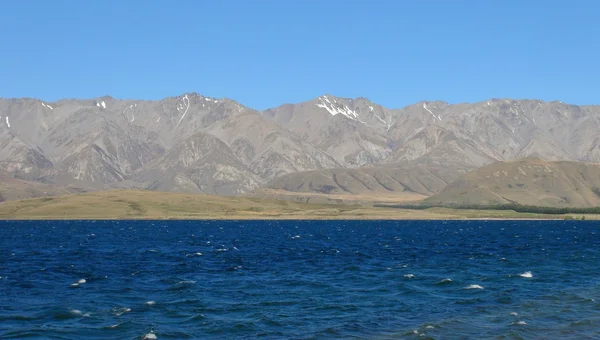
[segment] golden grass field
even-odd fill
[[[376,202],[382,204],[396,204],[416,201],[420,201],[427,198],[428,196],[412,192],[387,192],[383,193],[377,192],[358,194],[327,194],[312,192],[295,192],[283,190],[271,189],[260,189],[246,196],[251,197],[257,197],[269,199],[287,200],[304,203],[323,204],[333,203],[338,204],[352,204],[371,205]]]
[[[471,210],[458,210],[443,208],[434,208],[422,210],[413,210],[389,208],[379,208],[366,205],[346,205],[297,203],[287,200],[280,200],[245,197],[231,197],[160,192],[152,191],[117,190],[10,201],[0,203],[0,219],[563,219],[565,215],[547,215],[527,213],[517,213],[513,211]],[[585,219],[600,219],[600,215],[587,215]]]

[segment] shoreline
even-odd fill
[[[0,218],[0,222],[19,221],[582,221],[578,219],[550,218],[529,218],[525,217],[521,218],[516,217],[514,218],[483,217],[471,218],[458,217],[442,218],[379,218],[375,217],[371,218],[339,218],[335,217],[327,218],[307,218],[285,217],[262,218],[244,217],[240,216],[235,218],[229,217],[183,218],[155,218],[141,217],[137,218],[125,217],[106,217],[102,218],[88,217],[69,217],[65,218],[47,217],[36,217]],[[598,221],[593,219],[583,221]]]
[[[486,210],[441,208],[409,209],[357,205],[300,203],[291,201],[248,197],[216,196],[196,194],[171,193],[148,191],[116,190],[46,197],[3,202],[0,206],[0,220],[155,220],[159,221],[180,220],[316,220],[322,221],[331,220],[394,220],[399,221],[422,220],[438,221],[461,220],[523,220],[527,221],[540,220],[580,220],[581,216],[588,220],[600,220],[600,214],[549,214],[517,212],[513,210]]]

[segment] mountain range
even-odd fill
[[[117,99],[107,96],[84,100],[68,99],[50,102],[29,98],[0,99],[0,176],[72,191],[124,188],[230,195],[245,194],[262,187],[292,191],[339,192],[396,192],[408,191],[426,195],[436,193],[468,171],[494,162],[529,157],[557,160],[600,162],[600,106],[577,106],[555,101],[496,99],[470,104],[450,104],[443,102],[421,102],[399,109],[386,108],[363,98],[350,99],[326,95],[299,104],[287,104],[262,111],[252,109],[230,99],[205,97],[195,92],[156,101]]]

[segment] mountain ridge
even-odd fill
[[[219,184],[229,188],[227,194],[244,194],[285,175],[332,169],[355,169],[375,167],[386,173],[393,170],[446,168],[466,171],[495,162],[536,155],[545,159],[600,162],[600,105],[578,106],[557,101],[519,100],[496,98],[474,103],[449,104],[443,101],[421,101],[399,109],[390,109],[362,97],[344,98],[327,94],[296,104],[285,104],[265,110],[255,110],[229,98],[214,98],[191,92],[158,100],[117,99],[108,95],[86,99],[66,99],[47,101],[28,97],[0,99],[0,169],[22,179],[60,185],[82,181],[94,188],[104,188],[116,185],[146,189],[154,187],[150,183],[173,183],[176,178],[188,188],[214,188],[209,179],[217,175],[219,169],[243,169],[230,182]],[[213,158],[205,174],[191,181],[185,170],[175,165],[176,159],[164,156],[198,133],[218,139],[222,155],[231,155],[221,159]],[[149,168],[159,160],[167,163],[159,166],[177,174],[167,174]],[[163,184],[162,189],[184,190],[175,185]],[[429,195],[441,190],[436,185],[433,191],[420,191]],[[189,155],[195,154],[198,150],[189,150]]]

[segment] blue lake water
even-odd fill
[[[270,338],[301,339],[362,338],[369,339],[524,338],[598,339],[600,335],[600,223],[579,221],[231,221],[226,222],[186,221],[1,221],[0,226],[0,338],[5,339],[217,339]]]

